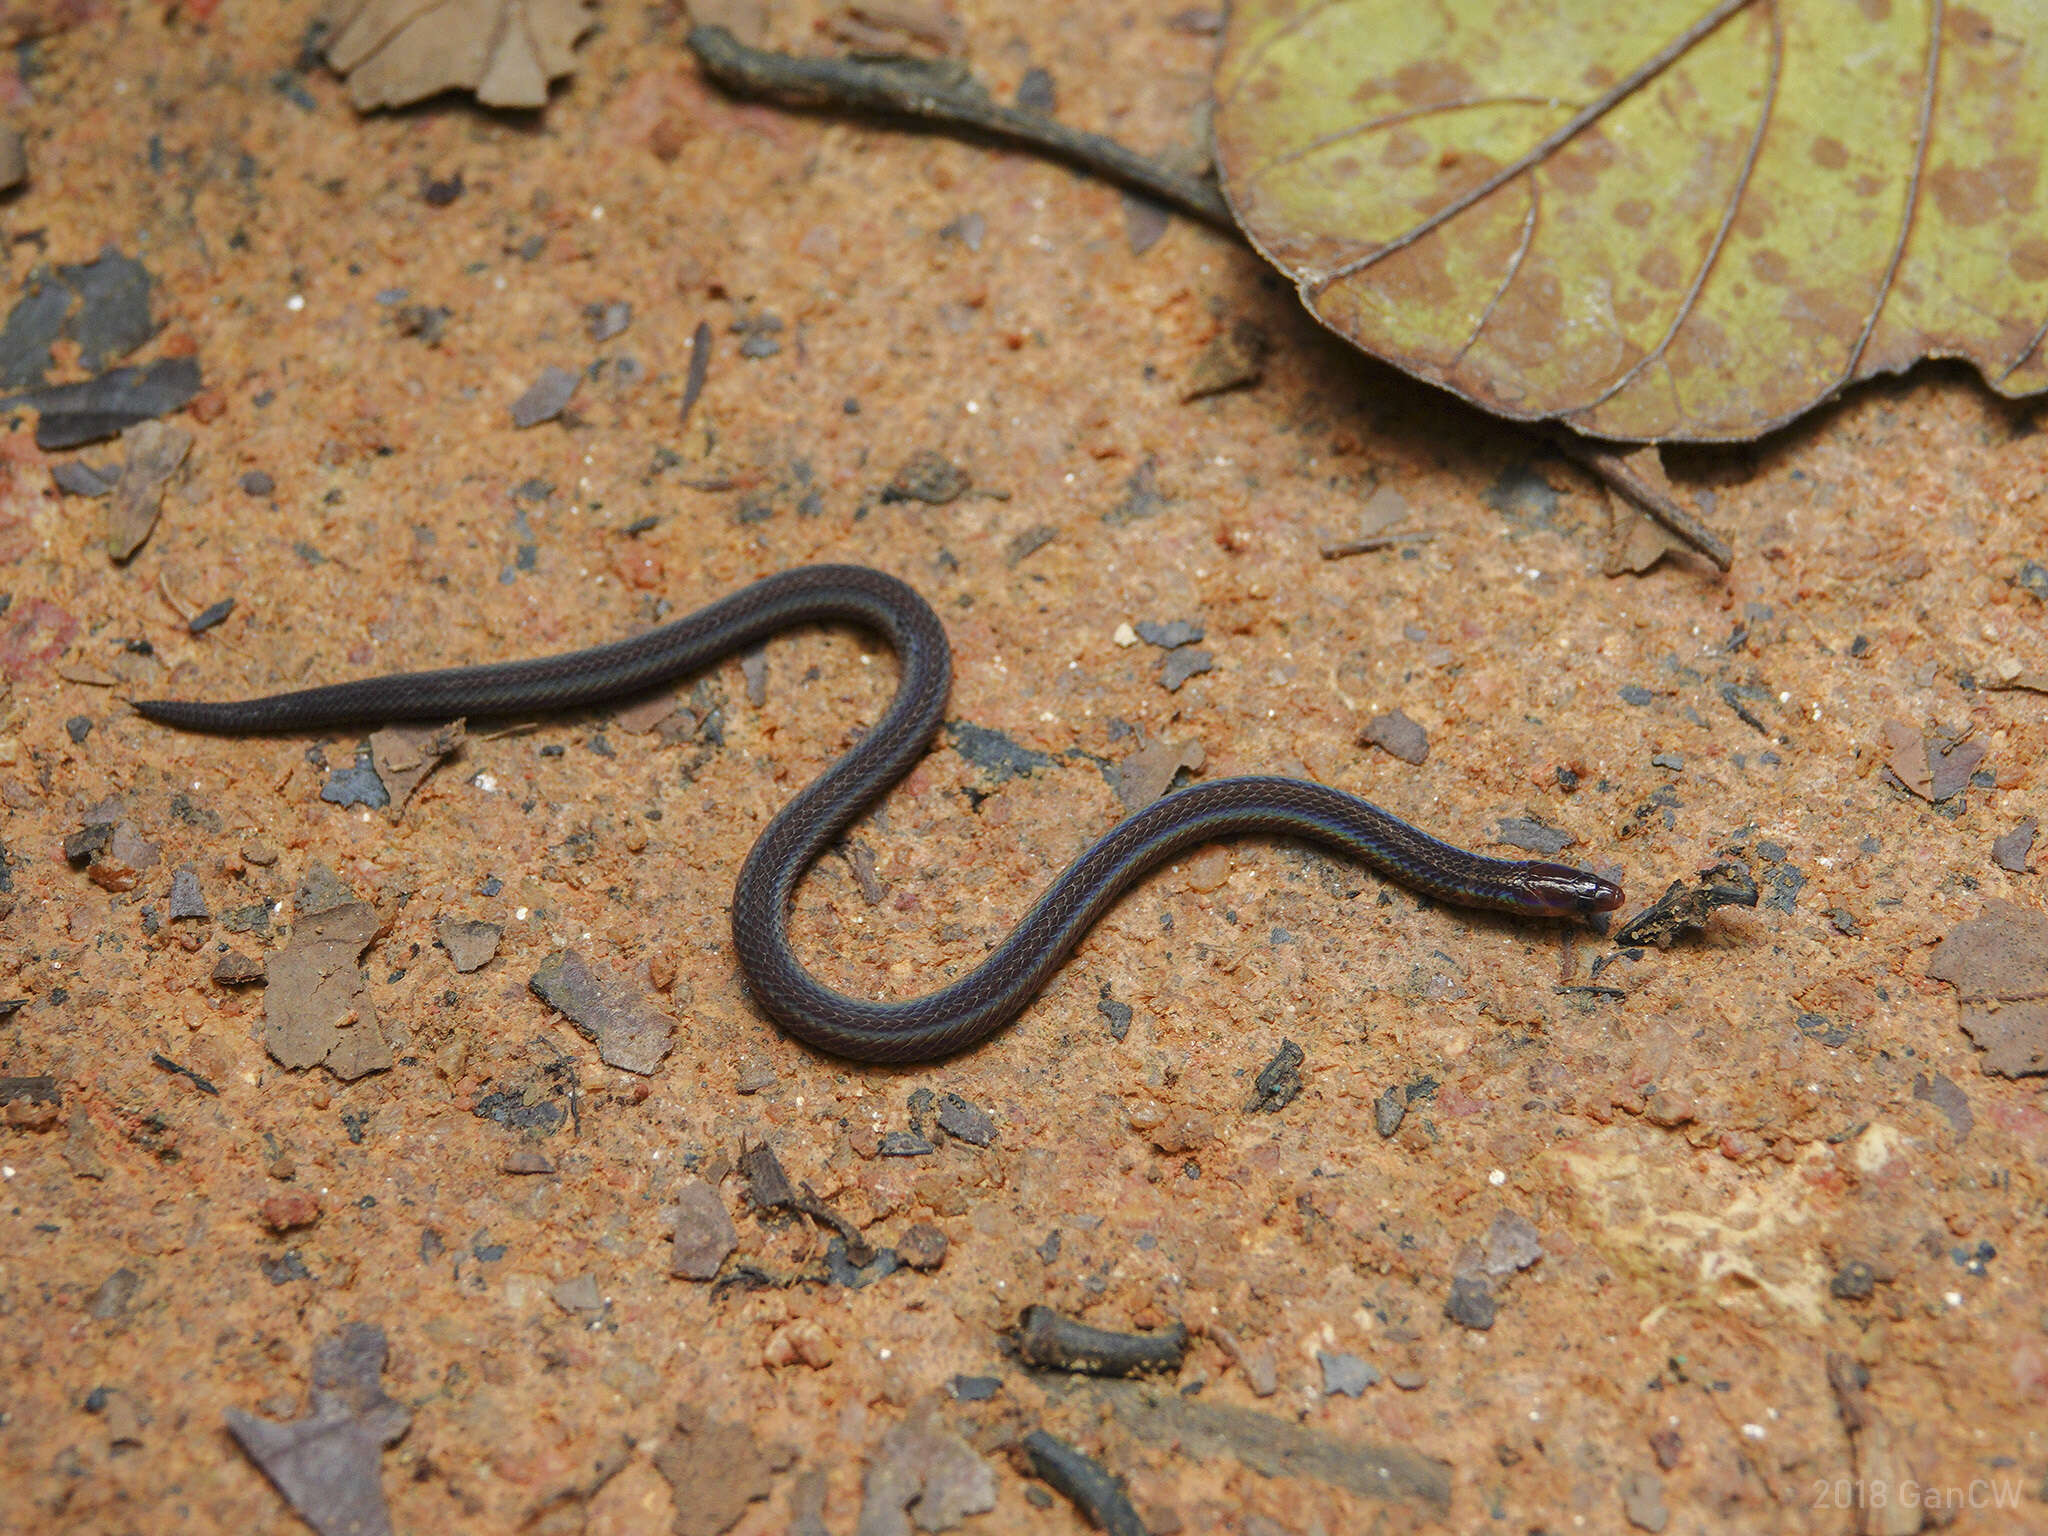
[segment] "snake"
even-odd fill
[[[800,625],[852,624],[885,638],[898,659],[898,688],[883,717],[770,820],[741,865],[729,913],[735,956],[758,1007],[791,1035],[829,1054],[869,1062],[910,1062],[948,1056],[984,1039],[1019,1016],[1099,918],[1144,874],[1197,845],[1254,835],[1298,839],[1332,849],[1436,901],[1538,919],[1571,918],[1613,910],[1625,900],[1620,886],[1600,875],[1558,863],[1485,857],[1433,837],[1358,796],[1314,782],[1275,776],[1232,777],[1189,784],[1130,814],[1080,854],[976,968],[926,995],[897,1001],[853,997],[819,983],[800,962],[787,933],[795,892],[808,870],[923,757],[944,721],[953,672],[951,648],[939,616],[913,588],[893,575],[859,566],[820,564],[774,573],[672,622],[628,638],[550,657],[387,675],[230,702],[159,699],[130,701],[145,719],[191,732],[273,734],[396,722],[542,714],[628,699],[692,674]]]

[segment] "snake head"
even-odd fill
[[[1625,903],[1624,891],[1614,882],[1571,866],[1532,860],[1522,865],[1516,881],[1524,904],[1521,909],[1545,917],[1583,916],[1615,910]]]

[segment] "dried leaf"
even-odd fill
[[[676,1020],[649,1002],[637,986],[605,965],[590,963],[575,950],[564,950],[544,961],[529,981],[530,989],[555,1009],[569,1017],[586,1036],[598,1043],[600,1056],[608,1065],[644,1075],[651,1074],[671,1049]]]
[[[1197,741],[1172,741],[1161,739],[1123,759],[1117,766],[1114,788],[1127,814],[1139,811],[1164,795],[1177,774],[1183,769],[1198,773],[1205,761],[1205,751]]]
[[[1961,1026],[1985,1055],[1983,1065],[1987,1073],[2011,1077],[2048,1075],[2048,916],[2000,899],[1988,901],[1982,914],[1957,926],[1937,947],[1928,963],[1927,976],[1957,987]]]
[[[401,821],[404,809],[417,788],[441,761],[459,749],[466,738],[465,721],[458,720],[439,726],[397,725],[378,730],[369,739],[375,772],[387,791],[386,817],[394,826]]]
[[[143,421],[122,433],[127,456],[107,511],[107,545],[110,556],[117,561],[127,561],[150,535],[158,518],[164,489],[182,464],[194,441],[192,432],[155,421]]]
[[[1231,7],[1215,84],[1217,153],[1231,207],[1255,245],[1295,279],[1311,312],[1367,351],[1506,417],[1560,420],[1599,436],[1640,441],[1752,439],[1856,382],[1934,356],[1966,357],[2004,395],[2048,389],[2048,217],[2035,191],[2048,138],[2048,51],[2030,44],[2038,17],[2023,0],[1945,7],[1694,0],[1598,0],[1567,6],[1460,1],[1416,8],[1384,0],[1246,0]]]
[[[241,1447],[320,1536],[390,1536],[392,1529],[379,1478],[382,1449],[402,1438],[410,1423],[410,1411],[383,1393],[379,1381],[388,1352],[384,1333],[372,1325],[357,1323],[320,1342],[313,1356],[313,1388],[307,1415],[283,1425],[228,1408],[226,1424]]]
[[[361,111],[407,105],[450,89],[472,90],[486,106],[532,109],[546,105],[548,83],[573,69],[575,42],[595,24],[591,0],[340,0],[329,16],[335,34],[325,53],[330,66],[346,76],[352,103]]]
[[[713,1420],[694,1406],[687,1405],[677,1410],[673,1432],[653,1453],[654,1468],[670,1483],[676,1512],[673,1527],[676,1536],[720,1536],[740,1520],[749,1503],[769,1497],[775,1474],[786,1470],[795,1460],[793,1449],[779,1443],[763,1447],[744,1424]]]
[[[268,957],[265,1002],[265,1045],[275,1060],[294,1071],[322,1064],[344,1081],[392,1066],[393,1051],[382,1034],[358,962],[382,926],[374,907],[352,899],[306,916],[304,902],[288,948]]]

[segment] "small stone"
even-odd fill
[[[511,424],[517,429],[527,429],[558,418],[575,392],[581,377],[576,373],[551,364],[544,367],[535,382],[510,407]]]
[[[1538,1230],[1524,1217],[1514,1211],[1502,1211],[1489,1228],[1484,1244],[1483,1268],[1489,1276],[1498,1276],[1529,1268],[1543,1256]]]
[[[1128,648],[1138,643],[1138,636],[1132,626],[1127,622],[1121,622],[1113,633],[1112,642],[1121,648]]]
[[[1390,1372],[1388,1378],[1393,1385],[1403,1391],[1417,1391],[1426,1385],[1427,1378],[1421,1370],[1410,1368],[1404,1368]]]
[[[679,1190],[671,1267],[672,1276],[700,1281],[714,1278],[724,1261],[738,1247],[738,1234],[716,1190],[702,1179],[693,1179]]]
[[[1407,1102],[1404,1089],[1397,1084],[1384,1090],[1374,1102],[1374,1128],[1382,1139],[1390,1139],[1399,1131],[1406,1114]]]
[[[265,968],[262,962],[231,949],[220,956],[211,973],[211,979],[219,986],[240,986],[265,979]]]
[[[820,1323],[811,1318],[798,1318],[784,1324],[772,1333],[762,1349],[763,1363],[773,1368],[799,1364],[815,1370],[823,1370],[833,1363],[837,1355],[836,1344]]]
[[[1171,1118],[1151,1130],[1149,1140],[1160,1152],[1170,1155],[1180,1155],[1208,1145],[1217,1138],[1214,1123],[1208,1116],[1199,1112],[1188,1112]]]
[[[515,1149],[504,1158],[500,1166],[503,1172],[516,1175],[548,1174],[555,1171],[553,1162],[536,1148],[528,1146]]]
[[[895,1245],[898,1256],[906,1266],[922,1271],[938,1269],[945,1259],[949,1244],[943,1232],[928,1223],[917,1223],[906,1229]]]
[[[975,1146],[986,1146],[994,1142],[998,1129],[991,1116],[984,1110],[955,1094],[948,1092],[940,1096],[937,1114],[938,1125],[949,1136]]]
[[[1654,1533],[1664,1532],[1669,1520],[1669,1513],[1662,1501],[1662,1480],[1647,1472],[1637,1471],[1629,1474],[1623,1479],[1619,1489],[1625,1513],[1630,1523],[1639,1529]]]
[[[593,1276],[586,1272],[554,1286],[550,1289],[550,1298],[565,1312],[597,1312],[603,1310],[604,1302],[598,1286]]]
[[[89,1316],[96,1321],[111,1321],[127,1312],[142,1286],[141,1278],[135,1271],[124,1267],[115,1269],[97,1288],[87,1306]]]
[[[1176,649],[1202,640],[1205,636],[1205,627],[1200,621],[1178,620],[1163,623],[1149,620],[1139,622],[1136,627],[1136,637],[1161,649]]]
[[[1365,727],[1360,738],[1363,743],[1377,746],[1403,762],[1417,766],[1425,764],[1428,754],[1428,740],[1424,728],[1400,711],[1396,710],[1386,714],[1375,716]]]
[[[316,1195],[306,1191],[292,1191],[267,1197],[259,1205],[259,1214],[265,1226],[274,1233],[280,1233],[312,1225],[320,1218],[321,1208]]]
[[[935,1145],[925,1137],[902,1131],[891,1131],[883,1134],[879,1144],[879,1155],[887,1157],[906,1157],[932,1155],[936,1150]]]
[[[1994,839],[1992,846],[1992,856],[1995,863],[2007,872],[2024,875],[2030,873],[2029,857],[2038,829],[2038,818],[2028,816],[2010,831]]]
[[[111,840],[113,829],[112,822],[89,822],[66,835],[62,842],[62,852],[67,861],[75,865],[83,864],[105,849]]]
[[[201,920],[210,918],[211,914],[203,895],[195,870],[187,864],[174,872],[169,899],[169,915],[173,920],[188,919]]]
[[[1318,1351],[1317,1358],[1322,1371],[1324,1396],[1341,1394],[1356,1398],[1361,1397],[1366,1389],[1380,1381],[1382,1376],[1378,1369],[1355,1355],[1340,1352]]]
[[[1273,1396],[1278,1387],[1277,1364],[1270,1348],[1260,1347],[1247,1354],[1241,1362],[1248,1385],[1255,1396],[1263,1398]]]
[[[1303,1090],[1304,1082],[1299,1070],[1305,1058],[1301,1047],[1284,1037],[1279,1049],[1255,1077],[1254,1095],[1247,1105],[1247,1112],[1279,1113],[1295,1100]]]
[[[1483,1276],[1463,1276],[1454,1281],[1445,1308],[1445,1315],[1463,1327],[1479,1331],[1490,1330],[1497,1316],[1497,1305],[1489,1283]]]
[[[1683,1441],[1679,1431],[1667,1426],[1651,1433],[1647,1438],[1661,1470],[1669,1471],[1676,1467],[1682,1455]]]
[[[933,506],[948,504],[963,495],[971,486],[971,478],[967,471],[934,449],[918,449],[897,471],[883,491],[881,498],[884,504],[914,500]]]
[[[1862,1260],[1851,1260],[1841,1266],[1830,1282],[1830,1293],[1837,1299],[1848,1301],[1867,1301],[1873,1296],[1875,1287],[1875,1275],[1871,1266]]]
[[[203,634],[226,620],[234,611],[237,601],[231,596],[211,604],[193,615],[187,622],[188,633],[195,635]]]
[[[952,220],[938,230],[937,237],[942,240],[956,241],[967,248],[970,252],[979,253],[986,235],[987,223],[984,215],[975,211],[971,211]],[[1028,72],[1025,80],[1031,79]]]
[[[82,460],[70,460],[52,465],[52,478],[59,491],[67,495],[91,499],[105,495],[112,490],[118,479],[118,471],[97,468]]]
[[[1015,101],[1020,109],[1050,116],[1056,110],[1056,93],[1052,75],[1042,67],[1033,67],[1026,70],[1018,84]]]
[[[437,919],[436,934],[459,973],[475,972],[494,958],[502,938],[502,930],[499,925],[483,921],[448,918]]]
[[[253,498],[262,498],[271,496],[275,490],[275,482],[271,475],[258,469],[243,473],[238,484],[243,493]]]
[[[247,863],[263,867],[274,865],[279,857],[277,850],[259,840],[252,839],[244,842],[240,850],[241,856]]]
[[[1106,996],[1108,984],[1104,983],[1104,996],[1097,1002],[1097,1011],[1106,1020],[1111,1038],[1121,1042],[1127,1035],[1134,1016],[1133,1010],[1129,1005]]]
[[[596,302],[585,306],[585,317],[588,334],[594,343],[603,343],[623,333],[631,324],[632,310],[631,304],[621,299],[607,302]]]
[[[1170,692],[1176,692],[1191,678],[1213,670],[1214,658],[1209,650],[1193,647],[1183,647],[1172,651],[1162,660],[1159,672],[1159,682]]]
[[[774,1087],[778,1077],[772,1067],[757,1064],[744,1070],[736,1081],[736,1092],[742,1095],[753,1095]]]

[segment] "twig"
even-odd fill
[[[690,415],[706,384],[712,340],[712,332],[708,322],[700,321],[693,334],[691,355],[680,408],[678,426],[687,425]]]
[[[1350,540],[1321,542],[1318,551],[1323,559],[1332,560],[1385,549],[1401,545],[1433,541],[1438,536],[1434,530],[1419,530],[1407,532],[1383,533]]]
[[[1733,566],[1732,547],[1665,489],[1652,483],[1627,461],[1625,456],[1563,429],[1552,432],[1550,441],[1559,450],[1726,572]]]
[[[1178,174],[1104,136],[1077,131],[1043,115],[996,104],[964,68],[955,62],[895,58],[883,60],[805,58],[753,49],[739,42],[724,27],[700,26],[690,30],[685,41],[709,75],[727,90],[747,96],[771,96],[802,105],[898,115],[963,128],[1048,154],[1232,233],[1238,229],[1220,190],[1209,182]]]
[[[1033,1473],[1073,1501],[1086,1514],[1091,1524],[1112,1536],[1144,1536],[1146,1528],[1131,1503],[1120,1479],[1113,1477],[1100,1463],[1040,1428],[1026,1435],[1021,1443]]]

